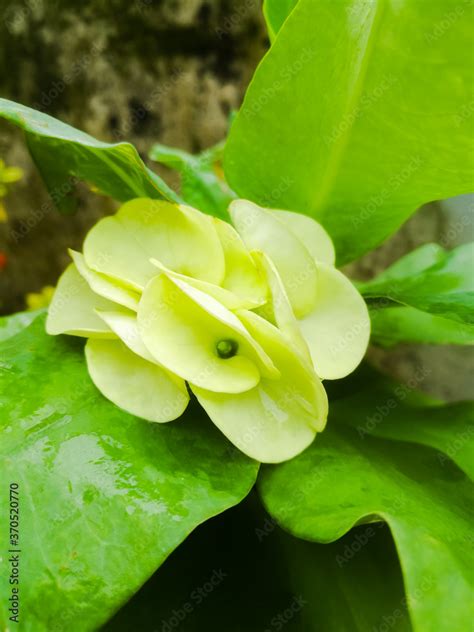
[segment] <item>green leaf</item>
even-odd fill
[[[174,629],[184,632],[220,631],[233,632],[254,632],[286,630],[292,632],[368,632],[388,623],[393,632],[411,631],[406,611],[401,574],[397,557],[388,529],[375,525],[359,527],[334,544],[320,545],[299,540],[283,532],[258,505],[253,494],[243,503],[198,528],[172,555],[135,597],[104,627],[104,632],[127,632],[135,628],[143,632],[169,632]]]
[[[391,347],[400,343],[451,345],[474,345],[474,325],[464,324],[438,316],[433,315],[410,307],[390,307],[388,308],[374,308],[369,310],[371,321],[371,342],[383,347]]]
[[[21,552],[21,627],[25,632],[73,629],[78,632],[96,629],[135,592],[197,525],[242,500],[254,483],[258,465],[233,448],[220,434],[197,406],[191,407],[181,419],[169,424],[153,424],[128,415],[105,400],[91,383],[83,358],[82,345],[76,340],[44,334],[44,320],[41,316],[30,327],[3,343],[1,351],[1,479],[5,489],[1,496],[1,514],[8,516],[8,484],[18,482],[20,503],[19,525]],[[11,594],[7,573],[1,573],[0,627],[7,628],[7,596]],[[8,530],[2,529],[1,551],[9,550]]]
[[[186,203],[204,212],[228,221],[229,217],[227,210],[230,202],[237,197],[218,174],[219,164],[222,158],[224,144],[219,144],[197,155],[193,155],[179,149],[168,147],[164,145],[155,144],[149,152],[149,158],[178,171],[181,175],[181,194]]]
[[[450,407],[420,411],[408,410],[401,401],[410,399],[408,394],[388,397],[382,390],[382,405],[374,394],[378,386],[367,380],[365,393],[356,398],[342,398],[333,402],[327,429],[303,454],[279,466],[266,466],[260,474],[260,491],[268,511],[286,530],[303,539],[322,542],[334,541],[356,524],[381,519],[389,524],[399,553],[407,594],[408,605],[415,630],[421,632],[439,632],[468,629],[472,620],[473,579],[472,574],[472,482],[443,454],[421,443],[446,446],[446,441],[459,439],[458,430],[462,427],[472,439],[472,426],[462,424],[463,413]],[[374,427],[389,438],[375,437],[364,430]],[[430,422],[430,415],[436,415],[436,421]],[[452,457],[461,460],[459,451]],[[365,381],[359,376],[359,386]]]
[[[298,631],[329,632],[363,632],[388,628],[394,632],[399,632],[412,630],[407,610],[400,567],[391,536],[383,522],[357,527],[334,543],[318,544],[291,537],[279,529],[275,532],[281,543],[282,551],[288,565],[289,580],[295,594],[302,595],[307,604],[302,611],[303,624]]]
[[[444,404],[416,390],[430,374],[429,368],[419,368],[409,384],[401,384],[385,376],[364,364],[340,386],[347,394],[332,404],[332,411],[338,422],[347,424],[356,429],[358,436],[363,437],[369,435],[401,441],[407,441],[432,447],[440,451],[439,460],[442,465],[451,458],[474,482],[474,402],[460,402],[449,404]],[[357,410],[357,415],[351,414],[351,410]]]
[[[471,6],[462,0],[436,0],[430,3],[411,0],[366,2],[362,0],[300,0],[282,27],[277,38],[257,70],[226,146],[225,169],[228,182],[238,195],[268,207],[289,209],[313,216],[325,226],[335,242],[339,265],[348,262],[377,246],[394,231],[423,203],[473,190],[473,166],[471,147],[473,129],[472,104],[473,66],[466,50],[472,49]]]
[[[281,27],[299,0],[264,0],[263,10],[270,39],[273,41],[278,33]]]
[[[177,201],[178,197],[156,174],[146,167],[135,148],[129,143],[121,143],[111,144],[99,141],[87,134],[38,111],[5,99],[0,99],[0,116],[25,131],[28,147],[56,206],[63,212],[72,212],[77,205],[73,195],[76,179],[83,180],[120,202],[139,197],[162,198]]]
[[[397,262],[372,281],[358,284],[358,288],[365,298],[374,299],[386,299],[410,306],[422,311],[443,317],[460,323],[474,325],[474,248],[472,243],[467,243],[448,252],[433,244],[429,244],[412,252]]]
[[[40,313],[45,313],[45,308],[36,310],[21,312],[11,315],[0,317],[0,342],[17,334],[27,327]]]

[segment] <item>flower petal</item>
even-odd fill
[[[212,298],[177,279],[171,279],[163,273],[150,281],[146,287],[139,305],[138,318],[138,326],[141,337],[150,352],[160,363],[184,379],[204,388],[219,392],[240,392],[253,387],[260,379],[260,369],[266,370],[265,361],[276,372],[271,362],[251,338],[237,317]],[[233,356],[223,360],[217,353],[216,346],[218,342],[223,340],[236,341],[239,351]]]
[[[126,283],[131,288],[140,291],[156,273],[156,269],[150,262],[150,258],[156,258],[175,271],[216,284],[221,283],[225,272],[224,255],[213,223],[211,218],[189,207],[175,205],[165,201],[141,198],[124,203],[115,216],[103,218],[93,227],[87,236],[84,245],[85,261],[90,268]]]
[[[268,289],[265,282],[236,230],[227,222],[214,217],[216,229],[224,252],[225,262],[225,276],[221,286],[245,300],[247,304],[241,308],[251,309],[263,304],[267,300]]]
[[[317,221],[310,217],[302,214],[284,210],[273,210],[273,212],[279,220],[283,222],[302,242],[313,257],[315,261],[325,263],[334,266],[336,258],[335,250],[332,240],[327,232]]]
[[[152,356],[143,342],[139,334],[136,314],[132,314],[116,311],[106,311],[96,310],[99,316],[132,352],[149,362],[157,364],[156,360]]]
[[[269,257],[263,253],[255,250],[252,255],[260,268],[266,276],[267,282],[270,288],[271,300],[258,310],[258,313],[271,322],[273,322],[287,338],[290,344],[301,354],[302,358],[312,366],[312,362],[309,350],[302,334],[297,320],[294,314],[282,281],[277,271],[275,266]]]
[[[251,202],[244,200],[236,200],[231,203],[229,209],[233,223],[249,250],[261,250],[271,258],[283,282],[292,306],[296,316],[301,317],[310,312],[315,303],[317,290],[317,266],[312,256],[303,243],[271,210],[262,208]]]
[[[213,297],[225,307],[230,310],[245,309],[254,307],[254,303],[242,298],[220,286],[216,285],[177,273],[169,269],[156,259],[152,258],[151,263],[171,278],[180,280],[197,289]]]
[[[79,273],[84,278],[95,293],[136,312],[138,308],[139,299],[139,295],[135,292],[121,286],[109,279],[104,275],[88,268],[85,262],[84,257],[81,253],[69,249],[69,253],[73,260]]]
[[[60,278],[48,310],[46,325],[46,332],[51,335],[66,334],[88,337],[102,337],[111,338],[116,337],[103,320],[95,313],[95,309],[113,310],[117,306],[107,299],[95,294],[81,275],[74,264],[70,264]]]
[[[86,357],[89,373],[93,382],[105,397],[124,410],[132,414],[150,421],[162,423],[176,419],[184,412],[189,400],[189,395],[178,386],[162,368],[141,358],[128,349],[120,340],[105,340],[89,339],[85,348]]]
[[[319,264],[318,291],[317,301],[312,312],[299,321],[301,330],[310,350],[316,372],[323,379],[336,379],[344,377],[353,371],[361,361],[367,349],[370,333],[370,320],[365,301],[348,278],[334,267],[324,264]]]
[[[141,338],[139,333],[136,314],[123,311],[108,312],[102,311],[96,311],[99,315],[107,324],[110,328],[132,352],[149,362],[159,365],[163,371],[168,377],[182,391],[184,395],[188,396],[186,385],[184,381],[179,377],[160,365],[148,350]]]
[[[268,350],[281,375],[280,380],[269,380],[263,377],[257,386],[246,392],[235,394],[215,393],[190,385],[197,398],[215,424],[231,442],[247,455],[262,462],[277,463],[294,457],[307,447],[313,440],[317,431],[322,431],[326,422],[328,407],[327,398],[324,388],[314,372],[310,371],[292,350],[279,330],[256,314],[248,312],[241,314],[241,318],[254,338]]]

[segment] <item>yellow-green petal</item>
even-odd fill
[[[263,377],[258,385],[249,391],[237,394],[213,393],[193,385],[190,386],[199,401],[215,424],[237,448],[249,456],[259,461],[269,463],[277,463],[294,457],[310,445],[318,431],[322,431],[326,423],[328,407],[327,398],[324,388],[314,372],[310,371],[298,355],[294,353],[279,330],[256,314],[249,312],[240,314],[249,331],[269,352],[281,375],[280,380],[269,380]]]
[[[240,307],[250,309],[265,303],[268,293],[268,289],[264,279],[252,259],[237,231],[227,222],[214,217],[216,229],[224,252],[225,264],[225,276],[221,286],[245,300],[246,304]]]
[[[78,271],[90,286],[94,293],[104,297],[117,304],[132,310],[136,312],[138,308],[139,294],[116,283],[104,275],[89,268],[85,262],[84,256],[80,253],[70,249],[69,252]]]
[[[104,320],[111,329],[131,351],[145,360],[159,365],[171,381],[187,396],[187,390],[185,382],[179,377],[160,365],[148,350],[141,338],[139,333],[136,314],[123,311],[108,312],[98,311],[99,316]]]
[[[49,307],[46,328],[47,333],[52,335],[67,334],[88,337],[116,337],[104,321],[95,313],[96,309],[112,310],[116,308],[115,304],[105,298],[94,293],[85,280],[79,273],[75,265],[71,263],[61,276]]]
[[[189,207],[175,205],[165,201],[140,198],[124,203],[115,216],[103,218],[93,227],[87,236],[84,245],[84,255],[87,265],[94,270],[119,280],[139,292],[156,273],[156,269],[149,260],[155,258],[174,271],[216,284],[222,281],[225,271],[224,255],[213,223],[211,218]]]
[[[260,250],[269,256],[275,265],[282,280],[296,316],[301,317],[310,312],[316,300],[317,286],[317,266],[312,256],[303,243],[271,210],[262,208],[251,202],[244,200],[236,200],[231,203],[229,210],[234,225],[249,250]]]
[[[156,363],[156,361],[150,353],[140,337],[138,329],[136,314],[132,314],[121,311],[105,311],[97,310],[98,315],[122,341],[132,352],[149,362]]]
[[[319,264],[318,291],[317,301],[312,312],[299,321],[301,330],[310,350],[316,372],[323,379],[338,379],[350,374],[359,364],[366,352],[370,335],[370,320],[365,301],[348,278],[334,267],[324,264]]]
[[[293,346],[301,355],[304,360],[312,365],[312,362],[308,347],[301,332],[298,322],[295,316],[282,281],[271,259],[264,253],[255,250],[252,254],[259,267],[265,275],[269,286],[271,299],[266,305],[261,308],[261,315],[271,322],[273,322],[287,338],[289,344]]]
[[[161,423],[176,419],[184,412],[189,400],[188,394],[182,391],[163,369],[155,364],[148,362],[135,354],[120,340],[105,340],[89,339],[85,348],[88,369],[91,379],[104,396],[118,406],[128,412],[149,421]]]
[[[238,318],[212,298],[176,279],[171,279],[163,273],[150,281],[146,287],[139,305],[138,324],[140,335],[148,349],[158,362],[187,381],[216,392],[240,392],[251,388],[257,384],[260,378],[259,368],[264,369],[264,352],[258,350]],[[232,357],[224,359],[217,354],[217,344],[221,341],[235,341],[238,345],[238,352]]]
[[[321,262],[331,265],[335,264],[336,255],[333,243],[327,231],[317,222],[312,218],[308,216],[284,210],[273,210],[273,212],[279,220],[283,222],[298,238],[302,242],[313,257],[316,262]]]
[[[216,285],[177,273],[169,269],[156,259],[152,258],[151,263],[159,270],[165,273],[169,277],[183,281],[189,285],[211,296],[221,303],[225,307],[230,310],[253,308],[254,306],[253,302],[247,300],[220,286]]]

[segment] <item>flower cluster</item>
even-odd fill
[[[54,335],[65,333],[88,338],[85,350],[89,375],[105,397],[128,412],[153,422],[167,422],[180,417],[189,402],[189,387],[217,427],[244,453],[262,462],[281,462],[303,451],[325,426],[329,403],[321,380],[344,377],[358,365],[366,350],[369,334],[369,320],[365,303],[351,282],[336,268],[333,244],[324,229],[313,219],[293,212],[265,209],[245,200],[234,201],[228,209],[234,226],[186,206],[156,200],[138,199],[125,203],[115,215],[101,219],[87,235],[82,253],[71,251],[72,262],[60,279],[48,313],[47,332]]]

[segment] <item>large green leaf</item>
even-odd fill
[[[401,384],[363,364],[360,368],[341,384],[340,389],[345,394],[333,403],[332,410],[338,422],[352,426],[362,438],[368,435],[415,443],[432,447],[440,451],[439,460],[442,465],[451,458],[474,482],[474,403],[469,401],[445,404],[416,390],[431,373],[427,367],[420,367],[409,384]],[[358,411],[356,415],[351,414],[352,410]]]
[[[11,315],[0,317],[0,342],[15,335],[24,329],[37,318],[39,314],[44,313],[44,309],[21,312]]]
[[[402,258],[370,282],[357,284],[364,297],[371,299],[385,299],[416,308],[416,309],[465,324],[474,325],[474,248],[472,242],[458,247],[451,251],[446,251],[434,244],[425,245]]]
[[[263,9],[269,35],[271,40],[274,40],[285,20],[296,5],[298,0],[265,0],[264,2]]]
[[[145,632],[169,632],[174,629],[184,632],[256,632],[285,630],[291,632],[368,632],[388,623],[393,632],[404,632],[411,629],[407,617],[400,569],[393,542],[387,529],[374,525],[359,527],[336,543],[324,545],[305,542],[283,532],[256,504],[253,495],[235,508],[201,526],[178,548],[145,586],[105,627],[104,632],[126,632],[135,629]]]
[[[44,319],[41,315],[27,329],[3,342],[0,354],[1,388],[1,478],[4,488],[1,495],[1,516],[8,516],[7,491],[10,483],[18,483],[20,502],[19,520],[21,631],[44,632],[68,630],[90,632],[106,621],[117,608],[131,596],[197,525],[238,502],[248,493],[256,477],[258,465],[233,448],[221,435],[198,407],[191,407],[181,419],[169,424],[153,424],[128,415],[103,398],[90,381],[84,362],[81,343],[74,339],[49,337],[44,332]],[[0,585],[0,628],[14,628],[8,622],[9,573],[3,572]],[[5,527],[0,535],[2,552],[9,551],[8,531]]]
[[[401,307],[379,308],[370,308],[371,330],[371,341],[375,344],[385,347],[391,347],[400,343],[451,345],[474,345],[474,325],[460,323],[449,319],[434,315],[409,307]]]
[[[227,209],[231,201],[236,197],[218,173],[223,152],[224,145],[220,144],[210,148],[197,155],[193,155],[180,149],[174,148],[159,144],[155,144],[148,153],[151,159],[177,170],[181,176],[181,195],[186,203],[204,212],[229,221],[229,215]]]
[[[473,65],[466,51],[473,50],[471,5],[463,0],[408,0],[367,2],[363,0],[299,0],[256,72],[226,145],[225,168],[229,184],[240,196],[278,208],[285,208],[311,215],[321,221],[335,241],[339,264],[347,262],[372,249],[390,235],[423,203],[473,190],[472,132]]]
[[[438,409],[437,435],[432,427],[423,428],[428,416],[422,413],[418,419],[412,410],[410,419],[402,428],[396,428],[404,410],[398,398],[385,399],[382,407],[367,394],[364,401],[339,399],[332,404],[328,428],[301,456],[278,466],[265,467],[260,476],[260,491],[267,509],[281,525],[295,535],[304,539],[326,542],[339,538],[355,524],[381,518],[389,524],[399,553],[414,629],[421,632],[446,632],[469,629],[472,619],[473,578],[472,573],[472,483],[456,465],[442,453],[420,444],[445,442],[447,431],[440,429],[442,414]],[[374,425],[389,428],[385,440],[360,431]],[[449,426],[452,419],[452,409],[446,408],[444,418],[445,425]],[[367,392],[373,393],[377,386],[368,380],[366,386]],[[458,422],[451,430],[452,441],[457,438]]]
[[[83,180],[95,186],[102,192],[120,201],[125,201],[139,197],[162,198],[177,200],[176,194],[153,172],[147,168],[132,145],[124,142],[111,144],[99,141],[85,133],[40,112],[11,101],[0,99],[0,117],[4,118],[25,131],[28,146],[55,204],[64,212],[70,212],[75,209],[74,186],[76,179]]]

